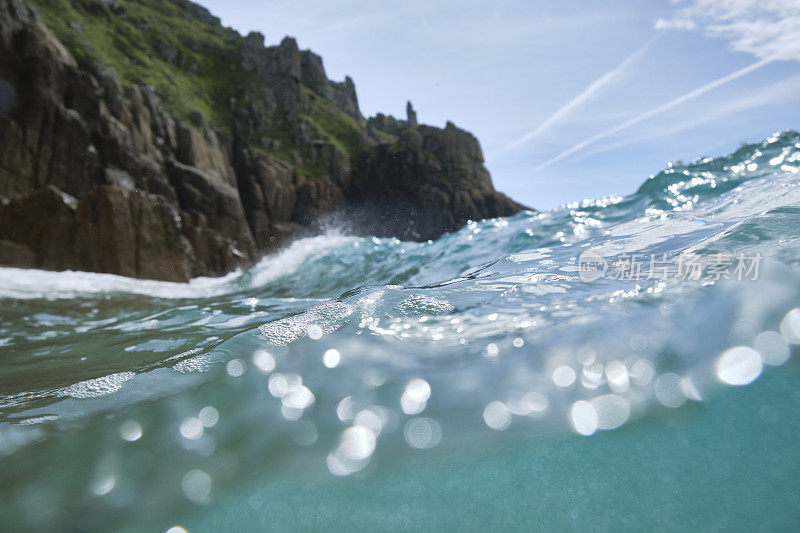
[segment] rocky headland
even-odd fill
[[[525,208],[494,189],[476,137],[449,122],[444,129],[419,124],[410,103],[405,121],[382,115],[367,119],[361,115],[353,80],[329,81],[320,58],[287,37],[277,46],[266,46],[263,34],[238,35],[199,5],[182,0],[0,0],[0,265],[57,270],[82,270],[181,282],[196,276],[220,275],[249,264],[297,236],[314,233],[333,218],[358,233],[425,241],[461,227],[468,221],[514,214]]]

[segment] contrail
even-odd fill
[[[616,67],[595,80],[579,94],[556,111],[551,115],[534,130],[499,149],[496,153],[504,152],[515,148],[531,140],[560,121],[565,116],[575,108],[582,104],[603,87],[626,70],[627,68],[644,54],[653,42],[658,38],[660,34],[656,34],[642,46],[627,57]]]
[[[533,171],[536,172],[564,159],[601,139],[605,138],[631,126],[657,115],[696,97],[758,69],[776,60],[776,55],[758,61],[750,65],[700,87],[664,104],[631,119],[608,130],[595,135],[579,143],[558,155],[536,167]]]

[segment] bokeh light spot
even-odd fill
[[[511,414],[507,406],[503,402],[497,401],[493,401],[486,406],[483,412],[483,418],[488,427],[498,431],[502,431],[508,428],[511,422]]]
[[[404,437],[409,446],[418,449],[427,449],[435,447],[441,439],[441,427],[435,420],[428,418],[415,418],[408,421],[404,428]]]
[[[656,380],[655,387],[655,393],[659,402],[666,407],[675,408],[682,406],[687,401],[681,384],[682,380],[681,376],[673,373],[668,373],[661,376]]]
[[[570,420],[573,427],[576,432],[582,435],[588,436],[594,434],[598,428],[598,414],[594,406],[589,402],[581,400],[572,404],[570,411]]]
[[[341,356],[339,351],[335,349],[329,349],[324,352],[322,360],[325,367],[330,368],[334,368],[338,366],[341,360]]]
[[[552,375],[553,382],[559,387],[564,388],[572,386],[576,379],[576,372],[572,367],[564,365],[556,368]]]
[[[730,385],[745,385],[751,383],[761,374],[763,366],[761,357],[759,353],[753,349],[745,346],[738,346],[725,351],[717,360],[715,367],[717,377],[722,381]]]
[[[790,353],[790,348],[783,336],[777,332],[771,331],[766,331],[761,333],[756,337],[754,345],[755,349],[761,356],[764,363],[773,366],[779,366],[785,363],[789,359]]]
[[[195,503],[204,504],[210,502],[212,487],[212,479],[207,473],[201,470],[192,470],[185,474],[182,480],[181,485],[182,490],[186,498]]]
[[[129,420],[124,422],[120,427],[120,435],[122,439],[129,442],[133,442],[137,440],[142,437],[143,431],[142,426],[138,422],[134,420]]]

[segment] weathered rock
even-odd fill
[[[161,279],[172,281],[184,281],[195,275],[190,262],[190,249],[181,227],[181,221],[175,208],[160,197],[141,192],[128,191],[112,187],[99,187],[79,201],[75,231],[75,254],[81,270],[117,273],[128,276]]]
[[[41,268],[57,270],[68,269],[116,273],[128,276],[181,281],[185,281],[198,274],[192,270],[189,244],[182,232],[180,218],[175,208],[159,196],[104,186],[94,189],[78,201],[53,187],[48,187],[27,197],[9,202],[0,212],[0,261],[6,265]]]
[[[360,121],[364,120],[360,112],[354,81],[348,76],[346,76],[344,82],[332,82],[331,85],[333,92],[332,98],[336,105],[346,113],[352,117]]]
[[[243,69],[248,72],[257,71],[261,68],[265,68],[265,64],[267,60],[265,52],[265,36],[259,32],[251,32],[243,39],[242,53],[242,59],[241,64]]]
[[[17,98],[16,94],[16,90],[10,82],[0,77],[0,116],[6,116],[13,110],[16,105]]]
[[[218,175],[201,169],[175,162],[169,164],[169,174],[176,190],[180,207],[183,211],[191,215],[196,224],[218,233],[221,240],[226,242],[232,256],[251,256],[255,253],[253,240],[244,213],[237,188],[221,179]]]
[[[184,125],[176,129],[174,120],[161,110],[160,101],[150,88],[131,87],[127,95],[114,70],[104,65],[91,65],[91,71],[83,70],[42,24],[35,11],[23,2],[5,0],[0,3],[0,72],[10,72],[9,84],[31,88],[12,110],[0,117],[0,193],[15,199],[0,211],[13,214],[0,225],[0,232],[8,241],[27,246],[36,254],[36,265],[42,268],[78,268],[147,277],[184,280],[200,273],[224,273],[217,265],[224,264],[226,269],[248,263],[255,249],[238,199],[237,180],[231,164],[231,142],[202,122],[200,129]],[[188,206],[178,202],[178,192],[168,177],[170,168],[163,155],[164,148],[174,153],[173,157],[194,167],[214,185],[201,189],[210,196]],[[204,215],[213,239],[222,243],[209,257],[193,251],[185,238],[176,240],[173,230],[193,231],[180,225],[180,208]],[[81,213],[70,213],[54,203],[53,190],[62,191],[80,200]],[[124,237],[130,243],[135,235],[139,244],[126,255],[121,251],[105,255],[102,251]],[[72,225],[80,237],[84,231],[93,238],[75,242],[51,231]],[[181,255],[181,267],[163,266],[168,248]],[[27,220],[37,232],[21,236],[12,220]],[[109,195],[108,190],[123,190],[131,198]],[[155,220],[178,220],[174,224],[162,227]],[[4,264],[17,264],[23,260],[3,258]],[[69,242],[78,248],[63,248],[62,242]],[[110,232],[99,226],[114,228]]]
[[[417,115],[410,101],[408,101],[406,109],[407,119],[407,123],[410,128],[414,128],[418,126]]]
[[[408,122],[399,122],[392,118],[380,115],[369,122],[370,126],[391,135],[397,135],[397,142],[379,144],[366,155],[364,161],[364,180],[360,189],[361,202],[354,202],[346,208],[347,218],[355,221],[355,228],[367,233],[417,240],[426,240],[438,237],[441,233],[458,229],[468,221],[514,214],[526,208],[494,190],[490,176],[483,163],[483,156],[477,138],[449,122],[444,130],[427,126],[412,127]],[[409,118],[416,118],[413,109],[409,106]]]
[[[182,282],[198,275],[218,275],[251,263],[259,256],[298,236],[318,230],[332,215],[358,232],[414,239],[432,239],[473,219],[509,215],[524,208],[494,190],[477,139],[450,123],[443,129],[419,125],[410,102],[405,122],[383,115],[364,121],[352,79],[339,83],[328,80],[320,56],[299,50],[296,40],[287,37],[277,46],[265,46],[263,34],[253,33],[243,38],[231,30],[222,30],[218,19],[188,0],[175,0],[187,21],[217,32],[223,42],[231,43],[230,63],[244,82],[230,87],[230,97],[218,102],[214,111],[228,118],[214,124],[198,111],[180,114],[167,110],[156,88],[121,79],[116,70],[95,60],[79,64],[47,27],[26,0],[0,0],[0,264],[58,270],[77,269]],[[196,69],[162,35],[152,51],[192,76]],[[114,2],[95,2],[110,25],[125,17],[125,10]],[[189,44],[194,54],[203,47],[193,42]],[[84,43],[72,43],[85,53]],[[84,1],[76,9],[90,9]]]
[[[230,162],[231,158],[230,142],[224,139],[220,132],[215,132],[204,123],[198,129],[182,123],[177,126],[177,145],[176,156],[180,162],[203,170],[220,182],[235,186],[236,182],[235,174]]]
[[[333,91],[326,75],[321,57],[309,51],[304,51],[301,55],[301,70],[303,83],[313,91],[325,98],[331,98]]]
[[[9,264],[24,268],[35,268],[37,265],[37,259],[35,253],[27,246],[16,242],[5,240],[0,240],[0,264]]]
[[[26,247],[32,252],[35,258],[34,264],[30,265],[30,258],[26,257],[23,262],[17,264],[19,257],[2,257],[4,264],[12,266],[35,266],[41,268],[57,270],[70,268],[79,259],[76,255],[74,247],[74,236],[76,232],[77,208],[77,201],[54,187],[49,186],[23,198],[19,198],[6,202],[0,210],[0,239]]]

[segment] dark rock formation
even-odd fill
[[[215,36],[215,42],[182,50],[166,35],[152,35],[150,56],[186,79],[202,83],[203,58],[213,52],[216,62],[229,65],[234,80],[222,90],[201,87],[185,97],[209,98],[214,117],[199,110],[181,113],[181,97],[117,74],[87,36],[84,40],[82,20],[70,20],[58,30],[70,49],[48,29],[38,11],[24,0],[0,0],[0,264],[58,270],[74,269],[178,281],[201,275],[219,275],[246,264],[297,235],[314,231],[336,213],[357,232],[425,240],[459,228],[468,220],[510,215],[524,208],[494,190],[477,139],[449,122],[444,130],[419,124],[409,102],[406,122],[382,115],[366,121],[360,113],[353,80],[336,83],[327,79],[321,57],[299,49],[294,39],[285,38],[279,46],[264,46],[264,36],[254,32],[244,38],[224,27],[204,9],[184,0],[168,0],[171,9]],[[108,17],[108,24],[127,25],[124,3],[86,1],[74,4],[81,17]],[[40,1],[42,12],[58,17],[53,1]]]
[[[478,141],[469,133],[448,122],[444,130],[427,126],[411,127],[410,123],[380,116],[368,122],[372,128],[397,136],[397,140],[391,144],[376,144],[365,159],[364,174],[371,178],[362,188],[360,201],[347,207],[358,227],[366,228],[368,233],[418,240],[429,240],[462,227],[467,221],[499,216],[509,216],[519,211],[521,207],[493,189],[490,175],[483,165],[483,155]],[[417,118],[409,104],[409,119]]]
[[[409,127],[417,127],[418,125],[417,116],[415,111],[410,101],[408,100],[406,110],[407,118],[407,122]]]

